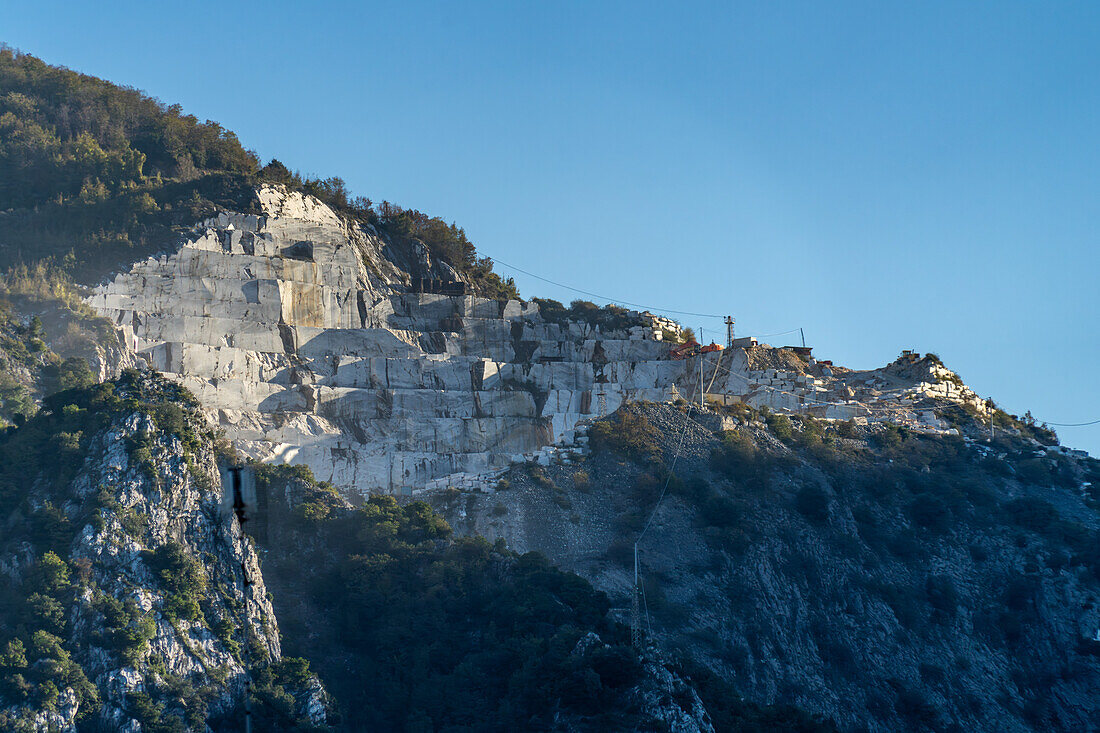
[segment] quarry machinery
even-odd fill
[[[678,360],[689,358],[699,352],[700,347],[698,343],[693,340],[672,347],[669,351],[669,355],[671,359]]]

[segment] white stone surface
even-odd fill
[[[224,213],[203,223],[174,253],[138,262],[89,296],[88,303],[123,329],[141,357],[194,392],[214,422],[245,452],[260,459],[308,464],[317,476],[348,492],[400,492],[450,485],[481,486],[518,457],[541,462],[553,459],[555,446],[572,446],[586,423],[630,400],[667,400],[679,395],[698,402],[700,358],[711,403],[738,402],[841,419],[877,414],[864,403],[882,398],[893,407],[905,399],[948,398],[974,402],[978,396],[951,383],[954,375],[938,367],[905,381],[884,369],[865,377],[871,385],[895,390],[883,396],[859,382],[779,368],[752,369],[749,350],[737,348],[680,361],[670,360],[661,330],[679,333],[678,323],[647,315],[649,325],[606,334],[585,323],[543,321],[535,304],[406,292],[410,276],[455,277],[450,267],[432,261],[423,245],[385,241],[372,229],[345,221],[317,199],[275,186],[258,190],[263,216]]]

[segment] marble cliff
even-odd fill
[[[88,304],[115,323],[127,344],[154,369],[181,382],[198,397],[209,415],[243,453],[264,460],[309,464],[317,477],[349,492],[404,492],[451,485],[484,486],[512,463],[583,450],[585,423],[629,400],[698,399],[700,388],[710,403],[740,401],[831,418],[907,421],[921,430],[946,429],[926,406],[946,398],[983,407],[983,403],[942,366],[913,356],[873,372],[854,372],[797,356],[792,350],[751,345],[683,360],[669,359],[668,321],[636,314],[636,325],[605,332],[585,322],[544,319],[535,303],[411,292],[413,278],[462,279],[447,263],[434,260],[419,242],[393,242],[371,227],[346,220],[315,198],[274,185],[257,190],[262,215],[222,214],[201,224],[173,251],[137,263],[93,291]],[[699,359],[706,384],[699,386]]]

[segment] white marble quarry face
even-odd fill
[[[262,216],[224,213],[202,223],[174,252],[138,262],[92,293],[87,302],[119,327],[130,346],[156,370],[180,381],[196,395],[212,420],[241,451],[260,460],[309,464],[315,475],[349,494],[392,493],[451,485],[478,485],[516,460],[544,460],[547,447],[572,443],[579,426],[632,400],[666,400],[678,395],[699,397],[698,359],[672,361],[661,331],[680,333],[676,322],[655,317],[649,326],[605,334],[585,323],[543,321],[536,304],[407,292],[411,276],[445,279],[458,277],[446,263],[433,263],[424,245],[388,241],[372,228],[344,220],[319,200],[276,185],[258,189]],[[736,399],[777,409],[804,410],[806,400],[823,401],[821,379],[750,370],[743,349],[702,356],[709,401]],[[940,397],[946,388],[932,375],[909,386]],[[820,416],[846,418],[860,413],[855,405],[836,404]]]

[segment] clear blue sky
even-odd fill
[[[305,173],[343,176],[354,192],[411,206],[459,222],[484,253],[576,287],[661,308],[736,315],[740,335],[772,333],[802,326],[819,356],[861,369],[883,365],[905,348],[937,352],[977,390],[1011,411],[1062,423],[1100,419],[1100,287],[1100,4],[1093,2],[835,3],[302,3],[62,3],[38,0],[0,7],[0,39],[44,59],[139,88],[236,131],[245,145]],[[1064,442],[1100,454],[1100,427],[1060,429]],[[518,274],[521,292],[569,301],[576,295]],[[718,337],[722,323],[687,316],[685,322]]]

